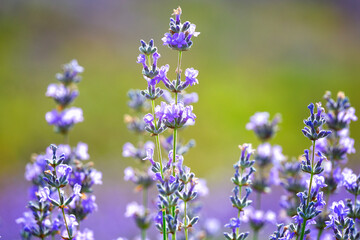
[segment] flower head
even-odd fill
[[[246,129],[254,131],[257,137],[263,141],[265,141],[273,137],[277,130],[278,130],[278,126],[277,126],[280,121],[280,115],[276,115],[272,121],[269,120],[270,114],[267,112],[258,112],[251,116],[250,118],[250,122],[246,124]]]

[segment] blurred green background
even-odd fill
[[[45,121],[44,114],[56,106],[52,100],[45,97],[47,85],[56,81],[55,73],[60,72],[62,64],[76,58],[85,69],[82,81],[79,85],[80,95],[73,105],[83,108],[85,121],[75,127],[71,134],[71,143],[82,141],[88,143],[91,158],[104,174],[104,189],[119,188],[123,185],[123,169],[133,161],[121,157],[123,143],[135,139],[123,123],[123,115],[128,112],[126,92],[131,88],[145,88],[146,84],[141,75],[141,67],[135,62],[138,54],[139,39],[154,39],[161,55],[160,64],[170,63],[170,77],[174,78],[177,53],[161,45],[161,38],[168,28],[168,21],[173,8],[181,5],[183,12],[182,19],[195,23],[200,34],[191,50],[183,54],[183,68],[192,67],[199,70],[199,84],[190,89],[199,93],[200,102],[194,105],[194,111],[198,117],[196,124],[180,134],[186,139],[195,138],[198,144],[184,159],[199,177],[207,178],[209,187],[215,191],[225,184],[231,189],[232,164],[237,160],[239,154],[238,145],[245,142],[258,143],[253,133],[244,129],[249,117],[257,111],[268,111],[273,115],[280,112],[282,116],[281,130],[272,142],[283,146],[284,154],[291,156],[299,156],[310,143],[301,135],[302,121],[308,114],[306,106],[311,102],[321,101],[326,90],[332,91],[334,96],[340,89],[349,96],[353,106],[358,109],[360,105],[359,89],[360,85],[360,1],[283,1],[279,0],[247,1],[183,0],[179,1],[95,0],[57,1],[35,0],[2,0],[0,4],[0,162],[0,195],[4,196],[8,188],[14,184],[27,186],[23,176],[25,165],[33,152],[42,152],[51,143],[62,143],[61,136],[55,134]],[[351,125],[351,135],[355,140],[355,147],[359,148],[360,130],[359,121]],[[356,161],[359,155],[351,155],[349,164],[358,168]],[[26,198],[19,200],[26,206]],[[12,218],[8,226],[15,225]]]

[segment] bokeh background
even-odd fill
[[[169,63],[175,69],[177,53],[161,45],[161,39],[168,26],[168,21],[173,8],[181,4],[184,19],[195,23],[200,34],[191,50],[183,55],[183,68],[194,67],[200,71],[199,78],[200,84],[191,89],[199,93],[200,100],[193,108],[198,117],[196,125],[180,134],[186,139],[195,138],[198,146],[189,152],[185,160],[197,175],[207,179],[210,193],[204,204],[204,214],[209,217],[218,216],[223,224],[235,214],[228,199],[232,186],[229,180],[233,172],[232,165],[238,158],[239,152],[238,145],[245,142],[260,144],[252,133],[244,129],[251,115],[257,111],[269,111],[272,116],[276,113],[282,113],[281,130],[272,142],[283,146],[284,153],[289,156],[299,156],[310,142],[301,135],[302,121],[308,114],[307,103],[321,101],[326,89],[335,93],[341,89],[349,96],[354,107],[360,108],[360,2],[351,0],[304,1],[260,0],[253,1],[223,0],[142,1],[134,0],[66,0],[58,1],[36,0],[1,0],[0,5],[0,179],[0,235],[6,240],[19,239],[19,228],[14,221],[26,209],[28,184],[23,177],[25,165],[29,160],[31,154],[43,152],[50,143],[62,143],[62,138],[53,132],[44,119],[45,113],[54,107],[54,101],[44,98],[47,85],[55,81],[54,75],[61,70],[62,64],[76,58],[85,69],[80,86],[80,96],[73,105],[83,108],[85,121],[75,127],[71,134],[71,143],[82,141],[88,143],[91,158],[103,173],[103,185],[96,188],[99,211],[89,217],[84,224],[94,230],[96,239],[114,239],[119,236],[132,237],[136,234],[134,226],[124,216],[126,202],[141,198],[133,192],[131,183],[123,182],[123,169],[134,162],[122,157],[122,145],[127,141],[134,140],[134,136],[128,132],[123,122],[123,115],[128,112],[126,94],[129,88],[145,88],[145,82],[142,78],[140,66],[135,62],[138,54],[139,39],[154,39],[162,56],[160,64]],[[356,122],[351,125],[351,134],[355,141],[355,147],[359,148],[360,124]],[[264,207],[278,209],[278,194],[272,194]],[[349,165],[359,172],[358,153],[350,157]],[[274,225],[267,232],[274,230]]]

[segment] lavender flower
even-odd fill
[[[360,237],[360,233],[356,233],[355,224],[354,220],[348,217],[347,216],[350,210],[346,208],[342,200],[338,202],[333,202],[333,203],[330,209],[331,209],[333,214],[329,215],[330,220],[326,222],[326,228],[332,228],[334,232],[336,239],[344,240],[347,239],[357,239]]]
[[[123,154],[122,152],[123,157],[129,157],[137,159],[142,160],[146,157],[146,150],[149,149],[154,149],[155,147],[153,142],[151,141],[147,141],[144,145],[138,148],[136,148],[133,144],[129,143],[125,143],[123,147]]]
[[[92,231],[86,228],[85,228],[83,232],[77,232],[77,234],[75,238],[73,239],[76,240],[95,240],[94,235]]]
[[[320,129],[323,124],[325,124],[326,120],[323,116],[324,108],[321,107],[321,103],[317,103],[317,112],[315,116],[314,109],[314,105],[312,102],[309,106],[308,104],[308,108],[310,111],[310,116],[308,119],[304,120],[304,124],[306,125],[302,131],[304,135],[312,141],[327,137],[327,136],[331,134],[331,131],[321,130]]]
[[[268,112],[257,112],[250,118],[250,122],[246,125],[246,129],[248,130],[252,130],[261,141],[266,141],[270,139],[274,136],[278,129],[278,126],[277,126],[280,121],[281,120],[280,115],[276,115],[271,122],[269,119],[270,115]]]
[[[51,235],[53,239],[60,233],[61,227],[65,226],[66,230],[62,233],[62,237],[69,240],[78,239],[94,239],[89,232],[85,231],[76,235],[77,229],[73,228],[90,213],[96,209],[95,196],[91,194],[93,185],[102,183],[102,173],[93,168],[93,163],[84,163],[89,157],[87,144],[79,142],[75,148],[71,148],[68,144],[52,145],[46,149],[46,153],[34,156],[31,163],[27,165],[26,169],[25,178],[32,182],[31,191],[33,201],[29,202],[29,207],[32,211],[38,226],[31,229],[23,229],[22,234],[22,239],[28,239],[33,236],[44,239]],[[63,74],[56,74],[60,84],[50,84],[47,91],[46,95],[53,98],[58,105],[57,109],[47,113],[45,117],[47,121],[50,125],[54,125],[56,131],[64,134],[66,143],[68,141],[68,134],[70,129],[77,123],[83,121],[82,109],[73,107],[71,108],[66,108],[78,95],[78,91],[75,84],[79,82],[81,78],[78,74],[84,71],[80,65],[74,60],[68,64],[64,65],[64,70]],[[64,190],[73,188],[73,193],[67,197]],[[57,212],[56,209],[61,210],[62,214],[56,216]]]
[[[193,36],[197,37],[200,33],[199,32],[195,32],[196,26],[195,24],[191,24],[190,22],[186,21],[186,22],[182,24],[180,20],[180,18],[182,11],[180,7],[176,8],[178,9],[174,9],[174,11],[173,15],[175,15],[175,20],[174,18],[170,18],[170,26],[169,33],[165,33],[164,37],[162,39],[163,43],[169,47],[174,50],[183,51],[189,50],[191,47],[193,43],[191,40]]]
[[[65,84],[69,84],[73,82],[76,83],[80,82],[81,81],[81,77],[77,74],[84,72],[84,68],[79,65],[77,61],[78,60],[73,59],[70,63],[64,65],[63,68],[63,73],[60,73],[56,74],[56,78],[61,82]]]
[[[88,145],[85,143],[79,142],[77,145],[77,146],[74,152],[75,152],[75,155],[78,160],[88,160],[90,156],[89,157],[88,150]]]
[[[355,115],[355,109],[351,107],[349,100],[345,95],[343,92],[339,92],[335,101],[331,97],[331,93],[327,91],[324,97],[327,101],[326,105],[329,111],[325,116],[326,118],[327,124],[329,128],[335,131],[339,131],[348,127],[351,121],[357,121],[357,117]]]
[[[77,90],[71,90],[67,87],[61,84],[50,84],[47,89],[46,96],[54,99],[56,103],[64,107],[68,105],[73,102],[75,98],[79,95],[79,91]]]
[[[140,90],[129,90],[127,94],[130,100],[128,102],[128,106],[136,111],[140,111],[143,109],[148,109],[149,107],[149,105],[146,100],[148,100],[142,95]]]
[[[256,164],[259,166],[264,167],[271,163],[275,165],[276,166],[278,166],[286,159],[284,155],[282,154],[282,150],[281,146],[276,145],[272,146],[268,143],[264,143],[260,145],[259,145],[256,152],[255,157]]]
[[[164,123],[166,127],[173,128],[180,128],[184,126],[186,124],[192,121],[195,121],[196,117],[196,115],[192,112],[193,108],[192,106],[186,106],[186,107],[181,103],[177,103],[179,104],[173,104],[167,105],[162,109],[155,109],[157,110],[156,114],[159,115],[159,119],[164,120]]]
[[[195,68],[189,68],[185,70],[185,81],[181,81],[180,76],[180,74],[178,74],[177,79],[172,81],[169,80],[166,75],[169,68],[168,64],[167,66],[163,66],[160,70],[161,73],[156,77],[157,82],[158,82],[162,81],[167,89],[172,92],[174,92],[178,93],[184,90],[190,86],[192,86],[199,83],[197,78],[198,74],[199,71],[194,69]]]
[[[194,69],[195,68],[187,68],[185,71],[186,80],[186,84],[192,86],[199,83],[198,82],[198,81],[196,77],[198,76],[199,71]]]
[[[230,199],[234,208],[237,208],[238,212],[238,216],[240,216],[240,213],[244,211],[244,208],[248,207],[252,202],[252,201],[248,199],[252,191],[249,186],[251,183],[251,176],[256,170],[251,166],[256,162],[253,160],[249,160],[254,151],[252,149],[250,144],[244,144],[238,147],[241,149],[241,153],[239,161],[234,165],[235,173],[234,177],[231,180],[235,186],[233,190],[234,196],[231,196]],[[248,235],[248,233],[239,233],[240,223],[240,219],[232,218],[227,226],[232,228],[232,233],[224,233],[224,236],[228,239],[245,239]],[[242,198],[242,188],[245,187],[246,194]]]
[[[45,116],[46,121],[51,125],[54,125],[57,132],[66,133],[73,125],[83,121],[84,120],[83,115],[82,109],[73,107],[60,112],[59,112],[55,110],[51,110],[53,111],[47,113]]]

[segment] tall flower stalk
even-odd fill
[[[326,127],[332,131],[332,133],[329,137],[321,139],[317,142],[316,149],[322,152],[327,158],[329,160],[325,166],[324,176],[327,186],[324,190],[325,198],[329,201],[332,195],[335,194],[342,180],[341,170],[347,162],[348,156],[350,154],[355,153],[354,143],[354,139],[350,138],[350,123],[357,120],[355,114],[355,110],[351,105],[349,99],[343,92],[339,92],[336,98],[332,100],[330,92],[326,92],[324,98],[326,101],[326,108],[327,112],[324,116],[326,120]],[[319,232],[317,240],[320,240],[328,219],[329,211],[325,205],[325,210],[316,218],[316,227]]]
[[[124,181],[131,181],[136,185],[135,190],[137,192],[142,192],[142,204],[140,204],[133,202],[127,205],[125,216],[134,218],[137,226],[140,229],[141,239],[145,240],[147,236],[147,230],[151,224],[151,213],[148,207],[148,194],[149,190],[153,184],[153,175],[147,164],[142,160],[147,156],[146,151],[148,149],[154,150],[154,143],[151,141],[144,142],[145,129],[145,125],[142,119],[143,119],[145,112],[149,110],[150,105],[145,97],[141,95],[140,90],[130,90],[128,93],[129,100],[128,105],[131,110],[133,115],[126,114],[124,119],[127,126],[130,131],[135,133],[138,137],[138,141],[135,147],[131,142],[125,143],[123,147],[123,157],[129,157],[134,159],[141,165],[139,168],[127,167],[124,171]]]
[[[254,165],[255,161],[250,159],[254,151],[249,144],[244,144],[241,146],[239,146],[241,153],[239,160],[234,166],[235,171],[235,175],[231,180],[235,186],[233,190],[234,195],[230,197],[233,207],[237,209],[238,213],[236,218],[231,218],[229,223],[224,226],[229,228],[233,231],[230,233],[225,232],[224,235],[226,239],[231,240],[242,240],[246,239],[249,233],[248,232],[240,233],[241,215],[244,211],[252,202],[249,197],[252,191],[250,186],[252,174],[255,172],[255,168],[251,167]],[[245,196],[242,195],[242,192],[245,192]]]
[[[326,158],[319,150],[317,153],[317,162],[315,158],[316,141],[322,138],[324,138],[331,134],[331,131],[321,130],[326,121],[323,116],[324,109],[322,108],[320,103],[317,104],[317,114],[314,113],[315,106],[311,103],[308,107],[310,111],[310,116],[303,122],[306,126],[302,131],[305,137],[312,141],[312,158],[309,157],[309,151],[305,150],[304,158],[301,165],[301,170],[306,173],[310,174],[310,179],[308,182],[308,190],[298,194],[301,202],[297,210],[298,214],[295,219],[297,223],[301,225],[300,235],[297,239],[303,240],[307,232],[306,227],[309,222],[321,213],[320,208],[324,207],[326,203],[323,198],[323,192],[320,192],[320,189],[327,186],[324,181],[324,177],[319,175],[324,171],[322,163]]]
[[[86,229],[82,232],[80,230],[80,223],[91,213],[97,209],[96,198],[92,193],[92,189],[93,185],[102,183],[102,174],[94,168],[92,162],[86,162],[90,157],[88,153],[88,145],[84,143],[80,142],[73,148],[69,145],[69,134],[74,125],[84,120],[81,108],[69,107],[79,94],[77,85],[81,80],[80,73],[84,72],[84,68],[80,66],[76,60],[73,60],[69,63],[64,65],[62,73],[58,73],[56,77],[59,83],[55,84],[50,84],[47,89],[46,96],[52,98],[57,105],[55,109],[45,114],[45,118],[49,125],[54,126],[55,132],[62,134],[64,138],[64,144],[52,145],[46,149],[46,153],[34,156],[31,163],[27,164],[25,176],[27,180],[32,182],[32,186],[30,190],[30,196],[33,200],[29,203],[29,207],[33,212],[34,219],[38,219],[38,211],[45,211],[39,220],[54,223],[53,231],[43,231],[44,227],[34,228],[29,228],[27,224],[31,223],[30,215],[26,214],[27,218],[19,218],[17,222],[23,225],[22,235],[29,237],[33,236],[44,237],[50,234],[53,238],[59,234],[66,238],[72,239],[76,237],[80,237],[85,235],[92,236],[93,234],[90,230]],[[63,189],[72,189],[77,193],[71,196],[66,200]],[[57,206],[61,212],[59,215],[52,206]],[[59,216],[63,219],[63,224],[59,224]],[[61,234],[61,227],[65,227],[65,233]]]
[[[281,118],[278,113],[271,121],[269,112],[257,112],[250,118],[250,122],[246,126],[246,128],[253,131],[257,137],[262,143],[257,147],[257,151],[254,155],[255,160],[255,164],[257,171],[254,175],[254,179],[252,185],[253,190],[256,192],[257,199],[255,208],[248,208],[244,216],[244,220],[249,222],[253,232],[253,240],[257,240],[259,233],[266,223],[275,223],[276,220],[275,213],[271,211],[265,213],[261,208],[261,200],[263,195],[271,193],[271,186],[280,184],[278,168],[286,158],[282,153],[282,147],[277,145],[272,146],[269,142],[275,135],[278,130],[278,124]]]
[[[170,18],[170,24],[169,33],[166,33],[162,40],[165,45],[174,50],[178,51],[178,62],[176,70],[176,79],[172,81],[168,79],[167,74],[169,70],[169,65],[158,67],[159,54],[152,39],[148,44],[141,39],[140,54],[137,62],[142,64],[143,68],[142,73],[148,84],[147,90],[141,91],[142,95],[151,101],[152,111],[144,116],[145,130],[149,132],[151,136],[155,136],[156,140],[156,147],[158,158],[158,162],[153,161],[153,151],[149,149],[147,157],[145,159],[150,161],[155,178],[158,182],[157,187],[159,191],[159,213],[155,220],[157,227],[163,235],[164,240],[168,238],[170,232],[172,240],[176,240],[177,231],[184,230],[185,239],[189,239],[188,230],[197,222],[198,217],[189,218],[187,213],[188,211],[188,202],[196,198],[197,194],[195,187],[197,183],[195,176],[187,167],[183,166],[183,158],[182,154],[184,149],[178,148],[178,131],[186,126],[195,122],[196,115],[192,112],[193,107],[185,103],[184,99],[181,95],[185,89],[198,83],[197,77],[198,71],[192,68],[185,69],[185,81],[182,80],[182,74],[181,66],[182,52],[189,50],[192,45],[192,36],[197,36],[199,33],[195,31],[196,26],[187,21],[182,24],[180,17],[182,12],[180,7],[174,10],[174,18]],[[172,129],[172,146],[168,153],[168,161],[166,165],[163,162],[161,151],[160,134],[164,133],[167,129]],[[164,83],[165,87],[174,94],[174,101],[168,104],[162,101],[160,105],[156,105],[156,100],[163,95],[166,91],[157,86],[160,82]],[[180,214],[179,202],[184,204],[183,214]],[[179,216],[183,216],[183,220],[178,220]],[[166,96],[167,100],[172,97]]]

